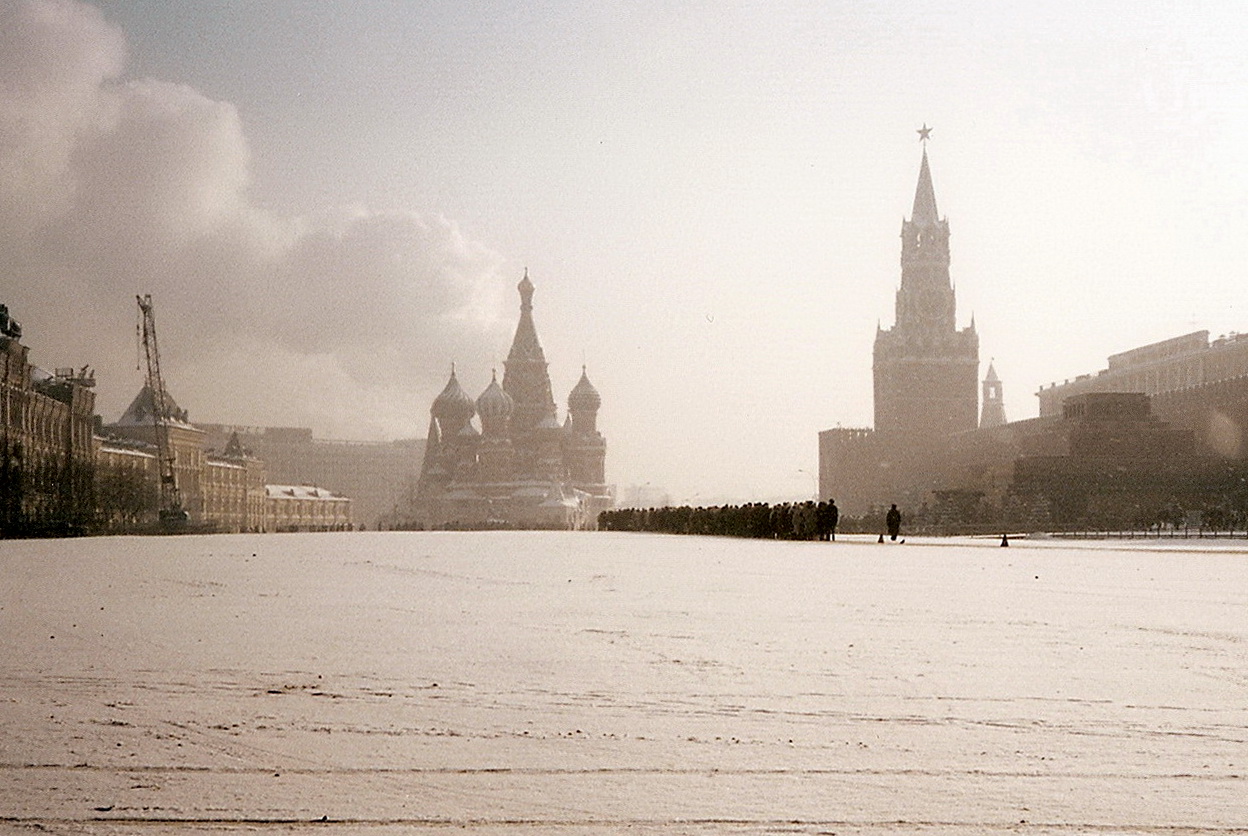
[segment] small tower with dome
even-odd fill
[[[479,475],[482,482],[488,483],[505,481],[513,473],[514,451],[509,434],[511,416],[514,410],[514,400],[499,384],[495,373],[488,387],[477,399],[476,406],[482,427],[482,437],[478,450]]]
[[[597,429],[597,414],[602,403],[600,395],[589,379],[586,369],[583,365],[580,379],[568,396],[568,425],[567,457],[573,483],[588,489],[604,487],[606,441]]]

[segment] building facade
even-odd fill
[[[324,489],[306,485],[289,485],[271,484],[266,486],[264,503],[265,515],[264,525],[267,532],[312,532],[349,531],[353,529],[352,500]]]
[[[1248,456],[1248,335],[1231,333],[1211,341],[1207,329],[1124,351],[1111,356],[1105,369],[1042,388],[1037,392],[1040,416],[1061,415],[1064,403],[1073,396],[1098,392],[1142,393],[1150,398],[1152,412],[1163,420],[1192,431],[1206,453],[1234,459]]]
[[[29,363],[28,348],[21,343],[22,330],[4,305],[0,305],[0,484],[0,537],[84,533],[90,529],[94,516],[94,378],[88,369],[58,369],[51,374]]]
[[[285,485],[314,486],[351,498],[353,520],[357,526],[373,529],[387,524],[402,501],[407,487],[414,483],[419,473],[424,446],[424,440],[414,439],[380,442],[315,439],[311,428],[234,425],[196,422],[196,426],[206,433],[205,443],[209,449],[223,450],[236,435],[243,448],[264,462],[268,481]]]
[[[175,479],[183,510],[187,511],[189,527],[196,530],[228,532],[259,532],[265,530],[265,492],[266,474],[264,462],[245,450],[235,435],[219,450],[210,450],[206,445],[207,433],[190,422],[188,415],[167,392],[164,399],[167,412],[162,427],[173,458]],[[118,421],[104,427],[97,442],[100,451],[97,472],[101,487],[99,501],[104,530],[126,530],[154,524],[159,510],[159,468],[156,462],[156,433],[162,431],[155,419],[155,400],[149,386],[144,386]],[[133,484],[141,472],[150,478],[150,503],[143,512],[135,512],[133,497],[141,493]]]
[[[201,488],[204,518],[220,530],[232,532],[261,532],[269,530],[266,518],[266,464],[243,448],[237,435],[233,435],[221,451],[210,450],[206,455]]]
[[[1090,381],[1109,381],[1108,391],[1065,391],[1059,412],[1019,421],[998,423],[988,412],[996,396],[986,397],[981,428],[953,435],[937,454],[913,461],[872,446],[879,437],[864,431],[859,443],[831,445],[833,453],[850,458],[848,470],[874,475],[873,487],[886,486],[909,508],[911,524],[936,532],[1144,529],[1166,526],[1244,526],[1248,520],[1248,461],[1239,445],[1248,411],[1248,375],[1233,375],[1201,383],[1155,367],[1169,360],[1191,365],[1191,352],[1171,353],[1177,342],[1171,341],[1116,356],[1115,369],[1141,372],[1135,360],[1146,358],[1154,380],[1186,380],[1189,385],[1152,393],[1121,390],[1139,382],[1125,384],[1110,373],[1080,378],[1076,383],[1091,390]],[[985,377],[985,393],[994,375]]]
[[[165,411],[163,430],[169,453],[173,460],[174,475],[182,506],[187,512],[191,523],[198,525],[206,522],[203,492],[203,473],[206,463],[206,453],[203,432],[190,423],[187,411],[179,407],[167,390],[164,395]],[[150,386],[144,385],[116,423],[105,425],[102,432],[105,437],[148,445],[154,451],[157,446],[157,434],[161,429],[156,420],[156,400]]]
[[[18,323],[0,303],[0,537],[159,531],[161,469],[157,460],[155,398],[145,385],[117,422],[103,427],[95,413],[94,376],[88,369],[58,368],[52,374],[32,364]],[[352,528],[352,500],[342,493],[304,484],[267,486],[265,463],[242,445],[237,432],[227,432],[219,445],[207,446],[216,436],[191,423],[187,414],[166,394],[163,428],[189,530],[231,532],[346,530]],[[385,456],[348,455],[360,481],[383,484],[392,510],[403,478],[415,470],[409,463],[398,471],[392,462],[415,458],[410,446],[361,444],[365,449],[384,448]],[[357,445],[341,444],[329,448],[359,453]],[[288,458],[304,453],[303,445],[295,445]],[[393,466],[370,468],[378,459]],[[316,462],[343,457],[321,455]]]
[[[459,527],[586,528],[595,526],[598,513],[613,505],[613,490],[605,481],[606,440],[596,426],[602,399],[584,371],[569,395],[566,420],[560,423],[545,358],[533,320],[533,285],[526,272],[518,287],[521,301],[519,322],[506,360],[501,386],[496,376],[475,401],[463,390],[453,368],[447,385],[433,403],[422,468],[403,525],[424,528]]]
[[[1085,392],[1066,398],[1061,416],[1047,416],[1030,423],[1027,432],[1019,434],[1020,449],[1013,466],[1009,497],[1016,507],[1043,509],[1044,528],[1146,528],[1194,512],[1204,514],[1221,505],[1242,508],[1248,497],[1244,461],[1211,456],[1201,450],[1193,432],[1158,418],[1151,409],[1149,397],[1143,393]]]
[[[109,437],[97,436],[95,465],[96,529],[99,533],[123,533],[147,529],[155,524],[160,501],[159,484],[160,475],[155,448],[145,442],[130,441]]]

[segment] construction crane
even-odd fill
[[[185,523],[188,518],[187,511],[183,508],[177,482],[175,465],[176,455],[169,441],[170,410],[161,373],[153,304],[150,294],[136,296],[141,318],[141,337],[147,365],[146,385],[151,395],[153,408],[153,427],[156,441],[160,491],[159,520],[163,527],[174,527]]]

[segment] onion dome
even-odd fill
[[[532,305],[532,297],[535,288],[528,275],[527,267],[526,266],[522,280],[518,283],[517,288],[521,295],[522,301],[522,309],[531,309]]]
[[[431,410],[432,415],[437,418],[444,430],[450,429],[456,430],[462,425],[470,420],[475,412],[474,402],[458,383],[453,365],[450,378],[443,390],[434,401]]]
[[[491,420],[497,418],[509,418],[514,409],[514,400],[497,382],[496,372],[493,372],[490,384],[478,398],[476,402],[476,411],[483,421]]]
[[[487,435],[494,436],[506,434],[508,423],[515,408],[515,400],[498,384],[496,372],[493,372],[491,382],[484,392],[478,397],[476,404],[483,429]]]
[[[583,365],[582,376],[569,395],[568,404],[570,410],[580,412],[595,412],[601,407],[601,398],[598,392],[588,379],[585,367]]]

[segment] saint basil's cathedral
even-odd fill
[[[606,441],[597,428],[597,415],[603,401],[584,370],[568,396],[566,419],[560,423],[546,361],[533,320],[533,285],[526,272],[518,286],[521,304],[519,320],[500,383],[496,376],[475,400],[463,389],[453,367],[449,381],[433,403],[423,463],[410,506],[408,525],[421,528],[478,528],[485,527],[573,529],[595,527],[598,513],[614,504],[613,487],[605,483]]]

